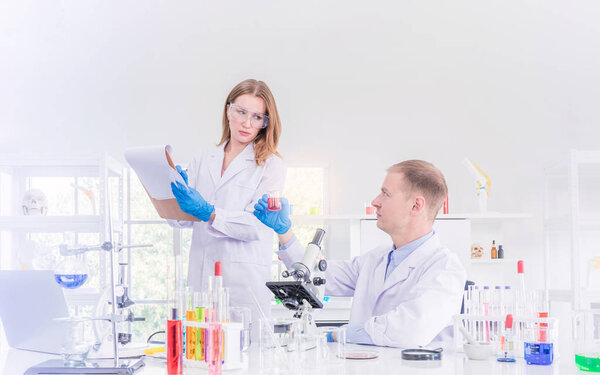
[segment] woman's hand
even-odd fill
[[[254,214],[262,223],[271,228],[278,234],[282,235],[288,232],[291,227],[291,221],[289,217],[289,204],[287,198],[281,198],[281,210],[277,211],[268,211],[268,196],[266,193],[254,206],[255,209]]]
[[[175,183],[171,182],[172,191],[182,211],[191,215],[203,221],[208,221],[214,211],[214,206],[208,203],[197,190],[186,185],[184,185],[179,182]],[[187,173],[184,178],[187,182]],[[183,172],[178,169],[179,173]]]
[[[188,185],[188,175],[186,171],[179,165],[176,165],[176,169],[177,171],[182,177],[185,182],[186,185]]]

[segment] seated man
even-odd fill
[[[393,245],[376,247],[365,254],[346,261],[329,261],[325,276],[326,296],[354,296],[346,337],[349,342],[404,348],[422,346],[444,340],[453,315],[459,313],[466,276],[466,271],[455,254],[441,245],[438,237],[432,228],[434,220],[447,194],[447,187],[442,173],[430,163],[418,160],[410,160],[396,164],[389,168],[379,194],[372,202],[377,211],[377,226],[391,237]],[[278,254],[287,267],[303,258],[304,250],[293,234],[288,214],[289,206],[286,199],[282,199],[282,210],[268,212],[266,195],[255,206],[254,216],[279,234],[280,248]]]

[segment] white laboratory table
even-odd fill
[[[352,345],[348,345],[347,349],[372,350],[379,352],[379,358],[370,360],[345,360],[342,366],[324,368],[318,371],[305,371],[297,373],[348,375],[379,374],[422,374],[427,375],[442,374],[446,375],[459,374],[473,375],[490,374],[517,375],[525,374],[536,375],[564,375],[580,373],[575,367],[574,362],[570,357],[557,360],[550,366],[538,366],[526,365],[521,358],[515,363],[499,363],[493,358],[483,361],[468,360],[463,353],[444,353],[441,361],[423,362],[401,360],[401,349]],[[31,366],[56,356],[13,349],[4,348],[0,352],[0,368],[5,375],[21,375]],[[244,370],[223,371],[223,374],[239,375],[237,374],[267,374],[275,372],[262,370],[260,363],[260,354],[257,348],[252,347],[248,354],[248,368]],[[165,365],[159,359],[147,358],[145,367],[135,374],[150,375],[166,375]],[[183,374],[208,374],[208,371],[195,369],[195,371],[187,371]]]

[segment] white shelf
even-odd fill
[[[289,217],[293,220],[301,222],[327,221],[338,220],[376,220],[376,215],[292,215]]]
[[[490,212],[485,214],[476,213],[454,214],[438,215],[436,220],[464,220],[469,219],[475,221],[491,221],[515,219],[525,219],[532,218],[533,214],[523,213],[506,213]],[[375,220],[377,219],[376,215],[290,215],[291,219],[300,222],[314,222],[323,221],[346,220]]]
[[[122,176],[124,170],[122,165],[115,159],[107,155],[93,156],[86,155],[78,156],[60,157],[53,155],[48,157],[44,157],[27,155],[18,155],[2,154],[0,161],[0,167],[18,168],[20,174],[24,175],[40,177],[98,177],[100,169],[106,168],[109,176]]]
[[[489,212],[484,214],[478,213],[449,214],[443,215],[438,215],[437,219],[460,219],[483,220],[494,220],[517,219],[525,219],[532,218],[534,215],[527,213],[507,213],[493,212]]]
[[[579,214],[578,227],[584,230],[600,230],[600,214]],[[563,215],[561,216],[545,220],[544,223],[549,230],[571,230],[571,218],[567,215]]]
[[[572,290],[556,289],[549,289],[548,292],[549,301],[569,302],[573,302],[573,294]]]
[[[519,260],[515,259],[487,259],[489,258],[481,259],[474,259],[473,258],[469,259],[469,264],[502,264],[515,263]]]
[[[100,216],[84,215],[79,216],[0,216],[0,230],[37,232],[62,232],[66,231],[89,232],[98,232],[98,228],[102,221]]]
[[[573,302],[573,291],[569,289],[551,289],[548,291],[551,302],[552,301],[569,302]],[[594,302],[595,303],[600,303],[600,290],[588,290],[582,289],[580,292],[580,297],[584,303]]]

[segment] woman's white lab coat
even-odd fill
[[[441,246],[438,236],[434,235],[414,251],[393,270],[386,280],[385,277],[388,255],[393,246],[381,246],[349,261],[328,261],[328,267],[325,274],[326,282],[325,294],[331,296],[354,296],[349,323],[363,325],[375,345],[407,348],[427,345],[443,338],[438,337],[446,327],[451,324],[452,316],[459,313],[466,279],[466,272],[456,255],[448,249]],[[286,265],[302,259],[303,250],[297,240],[287,250],[277,252]]]
[[[270,279],[273,248],[273,231],[264,225],[253,215],[254,205],[262,195],[271,191],[283,191],[286,169],[281,158],[271,155],[263,166],[257,166],[254,156],[254,145],[251,143],[235,158],[221,176],[225,144],[203,153],[193,159],[188,167],[189,185],[199,191],[203,198],[215,207],[215,218],[213,222],[196,222],[168,221],[171,225],[179,227],[193,227],[188,273],[188,286],[195,291],[206,290],[208,277],[214,274],[214,264],[218,261],[222,262],[223,284],[230,290],[230,305],[235,306],[245,304],[252,308],[253,321],[257,321],[259,313],[246,287],[251,287],[266,314],[270,313],[271,294],[264,283]]]

